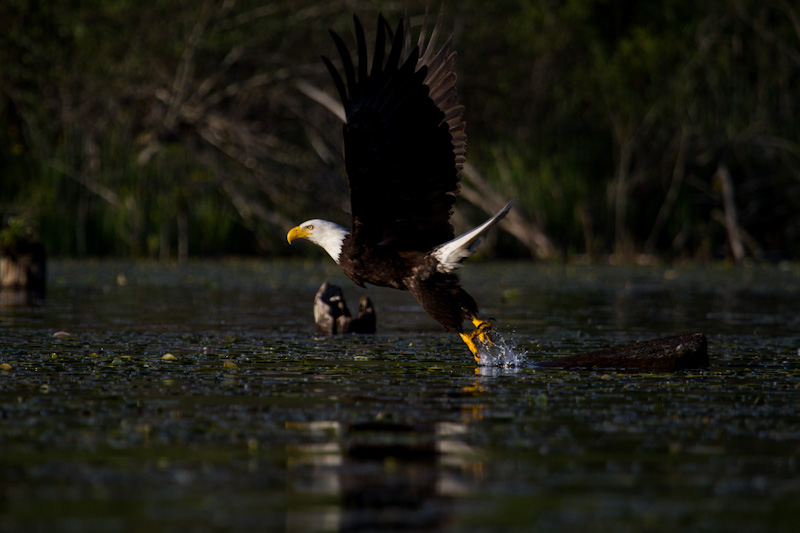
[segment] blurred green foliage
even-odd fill
[[[335,93],[318,55],[336,56],[327,28],[332,28],[352,42],[351,13],[356,12],[371,33],[380,10],[393,22],[405,15],[406,2],[247,1],[129,1],[41,2],[30,0],[6,0],[0,7],[0,131],[0,214],[32,220],[49,252],[59,255],[104,255],[172,257],[226,254],[286,254],[285,233],[293,224],[318,216],[347,223],[347,193],[340,152],[341,128],[334,116],[298,89],[300,82]],[[800,9],[790,2],[738,0],[728,2],[600,0],[544,0],[483,2],[467,0],[445,6],[445,30],[453,29],[461,100],[467,107],[470,161],[501,195],[518,199],[515,207],[554,242],[561,256],[652,253],[667,258],[737,257],[732,241],[739,239],[747,256],[758,258],[800,258]],[[425,2],[408,1],[413,26],[419,26]],[[520,253],[505,237],[507,253]]]
[[[0,249],[14,249],[19,243],[34,239],[33,229],[23,218],[12,216],[8,218],[4,227],[0,231]]]

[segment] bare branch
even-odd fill
[[[346,122],[346,118],[343,105],[339,101],[332,97],[327,93],[313,86],[304,80],[300,80],[294,84],[301,92],[330,111],[339,118],[342,122]]]
[[[552,256],[554,248],[550,240],[539,226],[525,219],[518,209],[512,209],[499,225],[513,236],[530,251],[533,256],[543,260]],[[494,190],[476,168],[467,162],[464,166],[464,175],[475,188],[475,190],[462,182],[461,193],[462,198],[489,214],[494,214],[506,204],[508,199],[503,197]]]

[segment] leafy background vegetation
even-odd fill
[[[467,107],[470,169],[455,221],[462,229],[496,207],[492,199],[516,198],[515,230],[498,238],[499,254],[548,258],[612,255],[623,260],[647,254],[669,259],[797,259],[800,255],[800,8],[787,0],[637,2],[632,0],[466,1],[445,5],[445,30],[454,30],[460,96]],[[332,28],[352,43],[352,12],[373,32],[379,10],[395,22],[408,11],[417,32],[426,3],[298,0],[115,1],[51,2],[7,0],[0,5],[0,212],[5,220],[22,217],[34,226],[51,255],[182,258],[199,255],[299,253],[284,246],[287,229],[316,215],[346,223],[348,202],[340,150],[341,127],[334,115],[309,96],[309,88],[336,94],[318,55],[336,56],[326,29]]]

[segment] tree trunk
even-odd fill
[[[745,256],[745,251],[738,222],[737,208],[735,202],[735,194],[733,181],[727,166],[724,162],[720,162],[717,169],[717,176],[721,183],[724,213],[724,223],[727,234],[731,252],[736,262],[741,262]]]

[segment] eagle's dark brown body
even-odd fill
[[[477,302],[461,287],[457,274],[437,271],[438,261],[431,254],[415,251],[409,251],[357,249],[354,241],[347,237],[344,242],[339,264],[345,274],[358,285],[370,284],[409,291],[419,302],[425,310],[450,332],[463,332],[462,321],[478,314]]]

